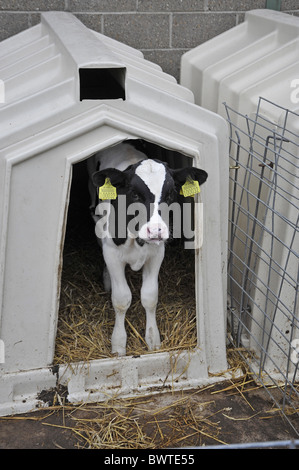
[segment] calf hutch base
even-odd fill
[[[0,337],[4,352],[0,367],[0,415],[26,412],[45,404],[47,392],[59,386],[67,388],[67,399],[72,402],[105,400],[110,397],[134,395],[201,386],[222,379],[221,373],[227,369],[225,341],[226,280],[228,197],[228,128],[224,119],[195,105],[190,91],[177,84],[174,78],[162,72],[160,67],[145,60],[140,52],[86,28],[77,18],[67,13],[50,12],[41,15],[41,23],[0,43],[1,69],[0,75],[5,87],[5,100],[0,106],[2,129],[0,144],[0,242],[0,293],[1,297]],[[144,141],[173,153],[175,166],[182,164],[178,154],[189,158],[193,165],[207,170],[209,178],[200,194],[195,196],[194,222],[195,226],[195,277],[197,344],[192,350],[176,351],[81,361],[70,364],[56,364],[54,359],[59,307],[63,249],[74,166],[103,149],[131,139]]]

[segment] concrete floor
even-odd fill
[[[296,431],[290,425],[281,414],[264,388],[240,392],[236,390],[224,390],[226,385],[222,383],[206,389],[155,395],[142,400],[136,399],[130,406],[130,414],[142,429],[148,439],[153,438],[154,448],[161,449],[180,447],[206,446],[226,444],[239,444],[275,441],[279,442],[299,439],[299,415],[291,415],[289,419]],[[123,402],[115,400],[112,406],[96,407],[92,405],[81,407],[49,408],[18,416],[0,418],[0,449],[66,449],[89,448],[88,442],[76,433],[82,422],[90,422],[90,427],[100,418],[113,415],[114,410],[118,416],[127,413],[127,407],[120,411]],[[190,420],[190,416],[203,423],[203,427],[194,428]],[[134,444],[127,442],[130,448],[140,448],[139,443]],[[103,441],[101,448],[108,448]],[[184,417],[184,424],[179,420]],[[177,432],[172,431],[176,425]],[[85,434],[80,429],[81,436]]]

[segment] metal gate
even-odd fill
[[[255,115],[245,116],[225,103],[225,107],[230,128],[230,185],[228,283],[228,319],[229,337],[234,347],[239,348],[241,354],[257,380],[263,384],[286,418],[299,412],[299,322],[298,269],[299,247],[298,221],[299,215],[299,114],[260,97]],[[299,426],[295,431],[299,436]]]

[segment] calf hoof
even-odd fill
[[[112,345],[112,354],[119,356],[125,356],[126,354],[126,348],[120,347],[113,347]]]
[[[119,334],[112,334],[111,342],[112,348],[112,353],[118,356],[125,356],[126,354],[126,335],[121,338],[120,339]]]
[[[146,334],[145,339],[148,346],[149,350],[156,350],[160,349],[161,345],[160,336],[158,329],[159,328],[153,328],[151,326]]]

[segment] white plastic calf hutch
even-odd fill
[[[237,176],[231,178],[231,199],[239,206],[237,235],[233,238],[235,259],[234,297],[241,306],[241,299],[247,298],[242,288],[246,258],[250,259],[247,274],[250,279],[250,313],[246,312],[245,318],[246,328],[241,337],[241,343],[260,356],[267,355],[262,367],[272,375],[293,373],[294,366],[289,370],[290,341],[298,338],[298,303],[296,306],[296,285],[298,273],[298,155],[299,69],[299,17],[269,10],[254,10],[246,13],[245,22],[185,54],[182,58],[181,83],[193,91],[196,103],[225,117],[228,111],[231,128],[231,163],[238,172]],[[258,254],[255,269],[253,265],[254,255],[249,253],[247,241],[252,234],[252,242]]]
[[[192,90],[197,104],[226,117],[224,102],[240,113],[245,113],[251,117],[255,114],[259,96],[275,102],[285,108],[294,109],[294,105],[298,104],[298,74],[299,60],[298,56],[299,38],[299,19],[295,16],[271,10],[253,10],[246,13],[244,22],[184,54],[181,61],[181,84]],[[274,111],[270,105],[265,111],[269,118]],[[275,114],[272,119],[278,120]]]
[[[225,313],[228,150],[227,126],[222,118],[193,104],[193,93],[177,84],[174,78],[163,73],[158,66],[145,60],[140,52],[87,29],[73,14],[50,12],[42,15],[41,23],[4,41],[0,46],[1,66],[0,76],[5,86],[5,102],[0,105],[1,125],[1,207],[1,288],[0,340],[5,352],[0,369],[0,415],[23,412],[42,405],[38,397],[39,393],[61,384],[68,387],[68,399],[72,402],[105,400],[110,396],[133,395],[153,389],[160,391],[167,382],[175,388],[199,386],[215,379],[208,374],[226,370],[225,335]],[[73,165],[101,150],[128,139],[142,139],[192,158],[195,165],[208,171],[209,179],[199,196],[203,209],[203,220],[195,213],[195,225],[198,238],[203,238],[203,245],[195,250],[198,347],[190,352],[180,353],[176,360],[176,369],[170,375],[171,359],[168,353],[155,353],[136,357],[113,358],[52,367],[59,305],[61,266]]]

